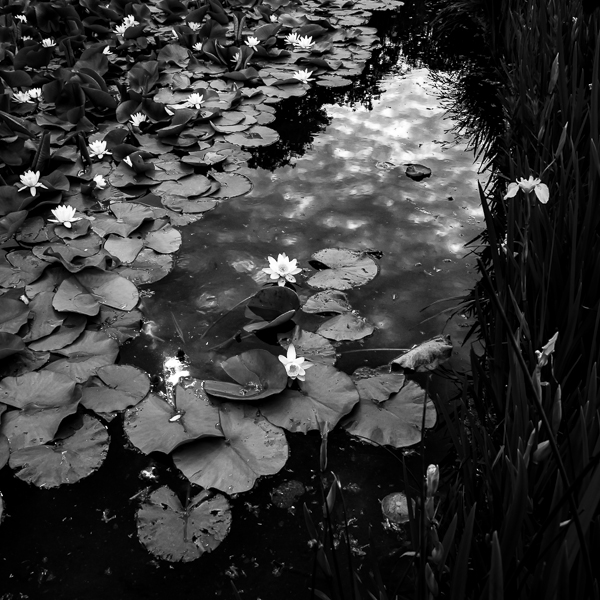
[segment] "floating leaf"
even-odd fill
[[[331,366],[314,363],[312,367],[306,370],[305,381],[299,383],[300,391],[288,389],[281,393],[277,398],[259,404],[261,413],[272,423],[293,432],[301,432],[305,433],[310,430],[319,430],[319,423],[328,422],[331,430],[340,419],[351,411],[359,399],[358,393],[349,376]]]
[[[108,307],[102,306],[99,314],[92,320],[88,322],[88,329],[98,330],[102,330],[111,338],[116,340],[119,344],[123,344],[127,340],[137,337],[140,333],[143,315],[139,310],[135,309],[131,311],[122,311]]]
[[[21,337],[14,334],[0,332],[0,360],[12,355],[19,353],[26,349],[26,346]]]
[[[351,312],[352,308],[348,301],[347,296],[342,292],[335,290],[327,290],[319,292],[308,298],[302,308],[305,313],[337,313],[341,314]]]
[[[0,332],[16,334],[23,325],[27,322],[30,309],[26,304],[21,301],[8,298],[0,297]]]
[[[0,471],[7,463],[9,458],[10,452],[10,448],[8,438],[4,435],[0,433]],[[1,512],[0,514],[0,523],[1,521]]]
[[[363,285],[373,279],[378,274],[378,264],[364,252],[337,248],[330,248],[319,251],[312,255],[312,259],[327,267],[311,277],[307,283],[312,287],[319,289],[325,289],[346,290]]]
[[[252,188],[252,182],[246,177],[242,175],[231,173],[222,173],[214,172],[211,176],[220,183],[220,187],[215,193],[211,193],[211,197],[217,199],[228,199],[244,195],[250,192]]]
[[[159,253],[164,254],[174,253],[180,248],[182,240],[180,232],[168,225],[158,230],[149,232],[144,239],[144,244],[148,247]]]
[[[259,317],[260,321],[252,323],[243,327],[245,331],[252,332],[275,327],[292,319],[300,305],[300,301],[295,291],[283,286],[274,286],[260,289],[249,301],[247,305],[246,316],[253,318]]]
[[[173,267],[173,259],[171,255],[165,254],[159,254],[148,248],[144,248],[138,255],[136,259],[131,264],[122,266],[115,270],[118,274],[125,278],[135,285],[147,284],[156,282],[168,275]]]
[[[163,205],[168,208],[174,211],[195,214],[206,212],[213,209],[218,204],[216,200],[210,198],[188,199],[177,196],[170,197],[166,196],[163,200]]]
[[[73,344],[56,350],[57,353],[67,357],[49,364],[47,369],[58,373],[64,373],[79,383],[83,383],[91,376],[95,374],[98,368],[114,363],[119,351],[117,342],[106,335],[106,333],[86,330]]]
[[[426,405],[425,428],[434,427],[436,420],[436,412],[432,401],[426,397],[425,391],[415,381],[409,381],[398,393],[393,395],[389,400],[382,402],[375,402],[361,398],[358,406],[341,424],[351,435],[355,435],[378,444],[389,445],[398,448],[414,445],[419,442],[422,436],[421,428],[425,399]]]
[[[196,382],[193,387],[184,388],[178,384],[175,390],[175,402],[173,406],[156,394],[152,393],[144,401],[134,408],[126,411],[124,429],[130,440],[141,452],[148,454],[154,451],[169,453],[183,443],[205,437],[223,437],[222,433],[218,427],[219,413],[217,408],[210,403],[200,385]]]
[[[383,516],[396,524],[401,524],[409,521],[408,501],[406,495],[402,491],[386,495],[381,502]]]
[[[336,362],[337,356],[334,347],[321,335],[303,330],[299,327],[295,327],[292,338],[288,338],[284,335],[280,335],[280,343],[286,350],[290,343],[294,345],[297,355],[305,358],[311,362],[327,365],[332,365]]]
[[[430,176],[432,172],[431,169],[423,165],[417,164],[408,164],[405,173],[408,177],[416,181],[419,181],[425,178]]]
[[[234,403],[222,403],[219,412],[221,429],[226,439],[203,440],[183,445],[172,454],[175,464],[192,483],[207,488],[215,488],[230,494],[238,493],[250,490],[259,476],[278,473],[284,466],[288,457],[288,446],[284,432],[264,419],[254,408],[249,405]]]
[[[54,295],[54,291],[48,291],[37,294],[31,301],[28,306],[30,313],[29,330],[23,340],[29,342],[38,340],[49,335],[61,325],[65,319],[66,315],[59,313],[53,308],[52,303]]]
[[[405,382],[405,378],[404,373],[384,371],[390,367],[380,369],[372,369],[367,367],[363,367],[358,369],[353,373],[352,378],[362,400],[368,400],[376,402],[382,402],[388,400],[391,394],[396,393],[401,389]]]
[[[219,397],[236,400],[244,400],[248,401],[261,399],[280,392],[284,389],[287,383],[287,372],[277,357],[265,350],[259,349],[254,349],[232,357],[220,364],[227,374],[239,384],[216,381],[204,381],[204,389],[209,393]]]
[[[192,561],[213,550],[224,540],[230,529],[232,519],[229,502],[224,496],[204,490],[190,499],[185,508],[173,491],[164,486],[152,492],[142,504],[137,513],[136,518],[139,540],[152,554],[161,559],[173,562],[187,562]]]
[[[225,140],[230,143],[243,147],[253,148],[263,146],[267,146],[273,144],[279,140],[279,134],[273,129],[260,125],[256,125],[244,132],[233,133],[225,135]]]
[[[21,479],[42,488],[51,488],[66,484],[72,484],[88,476],[101,466],[107,454],[109,442],[109,436],[105,427],[96,419],[89,415],[81,415],[76,425],[61,426],[54,441],[49,444],[20,449],[11,453],[9,466],[16,471],[16,475]]]
[[[145,244],[141,239],[135,238],[125,238],[111,234],[108,237],[104,245],[104,249],[113,256],[117,258],[124,263],[130,263],[134,261]]]
[[[404,368],[421,372],[433,370],[451,358],[453,348],[450,335],[438,335],[431,339],[416,346],[407,352],[394,359],[390,362]]]
[[[108,365],[97,370],[96,375],[82,391],[81,405],[97,413],[103,413],[122,410],[137,404],[146,396],[150,389],[150,380],[147,374],[133,366],[125,365]]]
[[[358,340],[372,334],[376,328],[365,319],[353,313],[345,313],[332,318],[324,323],[317,329],[317,333],[328,339],[340,341]]]

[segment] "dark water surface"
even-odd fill
[[[480,232],[482,218],[476,189],[477,169],[464,145],[456,145],[425,68],[409,68],[402,59],[377,84],[381,92],[360,103],[318,106],[319,114],[302,114],[302,100],[282,107],[288,119],[277,121],[284,138],[277,154],[258,162],[266,167],[248,173],[255,185],[250,195],[225,202],[201,220],[182,229],[183,245],[174,272],[150,288],[143,300],[143,312],[151,322],[143,335],[122,349],[120,360],[160,374],[164,359],[182,348],[190,358],[194,374],[201,377],[213,374],[216,357],[206,347],[235,333],[235,315],[221,320],[201,339],[208,327],[263,285],[267,256],[285,252],[311,273],[308,263],[311,253],[330,246],[383,251],[378,278],[348,294],[353,307],[379,328],[363,342],[339,346],[341,368],[349,371],[362,364],[377,366],[400,352],[371,350],[381,348],[405,348],[442,332],[451,334],[458,350],[465,333],[466,320],[459,315],[446,324],[447,315],[433,316],[453,303],[429,304],[465,293],[476,279],[464,244]],[[302,511],[303,501],[318,515],[318,435],[288,435],[291,455],[285,469],[276,476],[260,480],[254,490],[234,498],[232,532],[215,552],[189,564],[170,564],[156,560],[138,543],[135,526],[136,495],[149,484],[139,476],[144,467],[155,466],[161,483],[180,484],[166,457],[146,457],[126,446],[119,422],[110,424],[112,442],[107,460],[97,473],[75,485],[55,491],[34,489],[13,477],[6,467],[0,477],[8,515],[0,531],[0,598],[113,599],[139,600],[233,598],[230,581],[234,580],[242,598],[265,600],[307,598],[312,562]],[[402,466],[386,452],[351,440],[341,431],[331,435],[330,468],[340,477],[348,506],[357,557],[367,544],[370,525],[377,554],[385,559],[397,545],[397,534],[383,531],[379,500],[402,487]],[[271,501],[272,489],[291,479],[302,482],[307,491],[292,508],[280,508]],[[405,163],[423,163],[432,169],[433,177],[417,183],[404,175]],[[464,351],[453,358],[454,367],[464,367]],[[305,149],[293,141],[314,138]],[[452,390],[439,383],[439,389],[449,394]],[[178,335],[175,323],[182,329],[184,340]],[[442,442],[433,453],[445,450]]]

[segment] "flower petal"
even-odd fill
[[[549,199],[549,190],[547,185],[540,183],[534,189],[535,194],[540,202],[543,204],[547,203]]]
[[[519,189],[519,184],[513,182],[509,184],[506,195],[505,194],[504,199],[510,198],[514,197],[517,193]]]

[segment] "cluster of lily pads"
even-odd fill
[[[390,413],[423,412],[424,392],[400,373],[362,373],[353,380],[335,368],[335,343],[369,336],[374,327],[353,312],[343,292],[376,276],[377,262],[365,253],[336,249],[326,249],[312,257],[327,269],[310,277],[309,286],[323,290],[303,303],[291,286],[279,285],[262,288],[248,303],[247,335],[293,323],[295,327],[274,351],[248,350],[224,360],[223,369],[235,382],[186,380],[160,392],[151,388],[149,376],[134,366],[115,364],[120,345],[138,335],[143,317],[138,308],[141,285],[155,282],[169,274],[182,237],[174,226],[186,225],[225,199],[245,194],[252,188],[246,167],[250,149],[277,141],[277,132],[266,126],[275,119],[275,105],[286,97],[304,95],[313,80],[321,86],[347,85],[362,69],[376,40],[375,30],[364,26],[371,9],[390,8],[398,4],[368,0],[340,3],[240,0],[120,2],[58,0],[9,5],[0,9],[0,163],[0,468],[7,462],[19,478],[45,488],[78,481],[102,465],[110,440],[104,423],[125,412],[125,430],[133,445],[146,454],[157,451],[172,455],[175,464],[191,482],[205,488],[184,506],[171,490],[161,487],[147,497],[138,513],[140,538],[157,555],[170,560],[190,560],[215,547],[228,531],[231,518],[225,495],[250,490],[258,476],[275,473],[284,466],[288,453],[284,430],[304,432],[324,426],[332,428],[343,418],[348,431],[387,445],[414,443],[421,434],[408,424],[401,435],[392,432]],[[171,550],[160,547],[161,527],[157,510],[170,525],[186,531],[191,522],[201,523],[205,533]],[[273,260],[270,275],[290,284],[298,268]],[[380,413],[388,425],[378,439],[365,423]],[[307,326],[307,314],[319,322],[315,330]],[[436,417],[427,401],[428,427]]]

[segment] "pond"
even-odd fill
[[[182,242],[171,273],[157,282],[141,286],[141,308],[145,323],[142,334],[121,346],[118,363],[142,368],[151,376],[155,392],[163,389],[175,357],[197,379],[225,379],[219,363],[246,350],[273,347],[274,339],[243,334],[245,303],[267,282],[267,257],[285,253],[303,268],[296,289],[303,303],[313,292],[305,283],[316,271],[309,263],[314,252],[332,247],[368,252],[378,266],[378,276],[346,293],[353,312],[375,328],[372,334],[357,340],[336,342],[337,368],[349,374],[359,367],[384,365],[407,349],[439,334],[451,334],[454,347],[451,368],[466,370],[468,351],[460,347],[471,322],[463,315],[450,316],[454,297],[463,295],[475,283],[474,263],[464,245],[484,228],[477,192],[478,168],[464,142],[456,139],[426,67],[399,50],[423,42],[406,22],[406,15],[382,12],[373,20],[384,43],[350,91],[312,90],[308,95],[276,104],[275,127],[282,139],[269,149],[255,151],[248,166],[235,171],[251,179],[252,189],[248,194],[226,200],[194,222],[180,226]],[[230,495],[232,523],[230,532],[216,549],[189,563],[169,562],[153,556],[138,540],[135,516],[148,489],[169,486],[185,497],[185,481],[166,453],[143,455],[127,440],[120,416],[108,423],[111,442],[107,457],[98,471],[74,485],[64,485],[55,490],[39,489],[15,478],[7,465],[0,474],[0,485],[6,505],[2,528],[0,598],[94,598],[161,599],[172,595],[232,598],[231,580],[243,599],[307,598],[313,557],[302,511],[304,502],[319,519],[319,434],[285,432],[290,456],[279,474],[260,478],[250,491]],[[384,528],[380,502],[386,494],[403,489],[401,464],[386,450],[357,441],[338,428],[330,435],[328,468],[340,478],[350,518],[353,553],[360,558],[370,542],[383,558],[393,556],[398,544],[398,533]],[[437,462],[448,447],[440,427],[427,437],[427,459]],[[430,391],[444,401],[455,391],[449,377],[435,376]],[[428,166],[431,176],[418,180],[404,174],[409,164]],[[314,329],[321,322],[306,320],[306,329]]]

